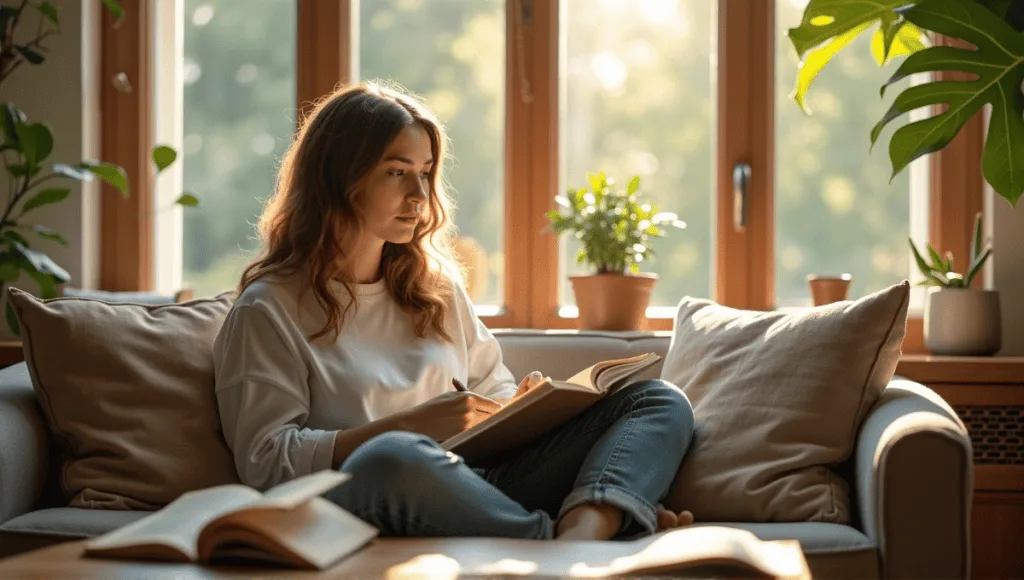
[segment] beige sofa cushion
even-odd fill
[[[850,522],[849,486],[832,469],[851,455],[860,423],[893,376],[901,353],[909,299],[909,283],[904,282],[860,299],[800,310],[763,312],[732,309],[704,299],[685,298],[680,302],[673,334],[661,376],[682,388],[694,407],[696,429],[693,442],[664,503],[673,509],[690,509],[698,521],[791,522],[795,521]]]
[[[48,426],[65,448],[65,458],[59,471],[61,488],[73,507],[113,509],[158,509],[185,491],[238,481],[232,458],[221,433],[214,391],[212,343],[233,300],[230,294],[178,304],[154,305],[104,302],[85,298],[60,298],[44,301],[13,287],[9,294],[20,324],[26,362]]]

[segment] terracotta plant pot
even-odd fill
[[[1000,300],[998,290],[944,288],[931,287],[927,294],[924,313],[924,339],[926,348],[933,354],[956,356],[986,356],[996,354],[1001,348],[1001,331]]]
[[[579,311],[579,328],[589,330],[638,330],[643,327],[646,311],[653,286],[657,279],[657,275],[652,273],[628,274],[600,274],[570,275],[570,279]]]
[[[807,277],[812,296],[812,301],[814,306],[819,306],[845,300],[853,277],[849,274],[843,274],[838,276],[818,275],[812,274]]]

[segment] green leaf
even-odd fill
[[[6,255],[0,262],[0,282],[4,285],[16,281],[20,273],[20,271],[16,263],[12,262],[9,255]]]
[[[636,193],[639,189],[640,183],[640,176],[638,175],[630,179],[627,185],[627,195],[632,195]]]
[[[93,178],[93,174],[85,168],[81,166],[74,166],[63,164],[54,164],[51,170],[56,174],[71,178],[85,182],[91,182]]]
[[[41,206],[59,202],[65,199],[70,193],[70,189],[64,188],[54,188],[52,189],[46,189],[41,191],[28,200],[23,207],[22,213],[26,213]]]
[[[152,158],[158,173],[162,171],[167,167],[174,163],[177,157],[177,153],[175,149],[167,146],[156,146],[152,152]]]
[[[903,114],[916,109],[944,103],[948,105],[947,111],[904,125],[893,134],[889,146],[893,178],[917,158],[945,147],[965,123],[986,104],[993,105],[982,161],[983,176],[996,192],[1014,205],[1024,191],[1024,94],[1021,87],[1024,82],[1024,35],[1017,32],[997,16],[972,0],[931,0],[912,7],[904,13],[906,18],[919,27],[968,42],[978,48],[966,49],[949,46],[931,47],[910,55],[882,88],[883,95],[885,88],[913,74],[940,71],[956,71],[978,76],[975,80],[929,82],[907,88],[894,101],[891,107],[871,132],[872,148],[886,124]]]
[[[177,204],[186,207],[194,207],[199,205],[199,200],[193,195],[189,193],[184,193],[174,202]]]
[[[15,244],[20,244],[26,247],[30,246],[29,245],[28,241],[18,233],[15,231],[10,229],[6,229],[0,235],[4,238],[11,241],[13,246]]]
[[[978,212],[976,215],[974,233],[971,244],[970,253],[970,260],[977,260],[980,251],[982,240],[982,213]]]
[[[123,10],[120,4],[117,0],[102,0],[103,4],[113,17],[118,22],[122,19],[123,15]]]
[[[45,59],[44,55],[27,46],[15,46],[15,48],[25,60],[34,65],[41,64]]]
[[[920,271],[925,277],[927,279],[933,281],[937,285],[944,286],[945,284],[944,280],[938,278],[917,249],[912,240],[908,239],[909,244],[911,248],[916,262]]]
[[[822,46],[828,41],[863,25],[879,21],[884,18],[899,17],[895,10],[905,6],[913,0],[811,0],[805,9],[800,26],[788,30],[787,35],[801,60],[805,54]]]
[[[114,187],[124,196],[128,196],[128,177],[124,169],[117,165],[104,162],[92,163],[94,164],[83,163],[82,166],[110,185]]]
[[[990,256],[992,251],[991,248],[987,248],[975,261],[969,271],[966,277],[965,285],[969,286],[974,277],[979,273],[985,262]]]
[[[800,64],[795,87],[790,96],[806,113],[810,113],[810,109],[806,103],[806,95],[815,78],[824,68],[835,54],[871,25],[867,22],[835,37],[822,47],[812,51],[806,56]]]
[[[58,12],[55,6],[49,2],[43,0],[37,7],[37,8],[41,14],[50,20],[55,24],[59,24]]]
[[[30,168],[28,165],[22,164],[16,164],[14,165],[9,165],[7,168],[11,176],[15,177],[34,176],[39,173],[40,169],[39,167],[34,167]]]
[[[23,262],[21,264],[22,268],[38,285],[40,292],[40,298],[47,299],[56,297],[58,295],[57,288],[57,281],[56,277],[50,274],[38,271],[30,264]],[[63,280],[65,283],[67,280]]]
[[[41,238],[46,239],[57,243],[62,246],[67,246],[68,244],[67,240],[59,233],[47,227],[40,225],[33,225],[32,230]]]
[[[41,123],[16,123],[14,128],[27,166],[34,168],[52,152],[53,146],[53,139],[52,134],[47,126]]]
[[[1005,18],[1006,15],[1011,5],[1014,0],[974,0],[978,3],[986,7],[987,9],[1001,17]]]
[[[32,269],[39,273],[49,275],[55,278],[61,282],[66,282],[70,280],[70,276],[67,271],[62,268],[48,256],[42,252],[27,248],[25,245],[15,242],[14,247],[29,263]],[[31,273],[31,270],[24,268],[27,272]]]
[[[8,327],[14,336],[20,337],[20,325],[16,314],[8,298],[6,303],[5,314],[5,319]]]
[[[945,273],[949,272],[949,270],[945,268],[945,264],[942,258],[937,251],[931,244],[927,244],[927,249],[929,253],[930,257],[932,261],[932,269],[936,270],[940,272]]]
[[[871,44],[871,53],[880,67],[897,57],[911,54],[925,48],[922,38],[922,33],[918,27],[902,18],[902,17],[891,19],[884,19],[880,27],[873,36]]]
[[[16,148],[20,151],[20,146],[15,129],[16,125],[20,122],[25,122],[26,116],[12,104],[8,103],[3,106],[2,125],[2,129],[6,145]]]

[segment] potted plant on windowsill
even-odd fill
[[[614,180],[600,172],[587,174],[590,188],[569,189],[566,196],[556,196],[555,201],[560,207],[547,212],[551,230],[556,236],[571,230],[582,245],[576,256],[577,263],[587,263],[594,268],[594,273],[570,275],[579,315],[579,328],[595,330],[635,330],[641,327],[650,295],[657,278],[657,274],[640,272],[640,263],[651,259],[654,254],[649,242],[664,235],[663,224],[683,229],[686,224],[678,220],[674,213],[659,212],[657,207],[639,200],[640,176],[631,178],[624,192],[617,189]]]
[[[995,290],[971,288],[972,282],[992,253],[991,245],[987,244],[982,248],[982,214],[978,213],[976,217],[971,246],[970,262],[965,274],[955,273],[952,252],[947,252],[944,259],[929,243],[927,247],[929,259],[925,258],[910,241],[915,260],[925,279],[920,285],[931,286],[926,297],[924,317],[924,339],[926,347],[935,355],[993,355],[1001,349],[1001,325],[999,293]]]

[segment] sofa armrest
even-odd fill
[[[932,390],[912,381],[896,378],[888,386],[879,402],[872,408],[861,427],[858,437],[856,457],[856,487],[863,531],[879,546],[881,577],[886,578],[968,578],[970,569],[970,518],[973,487],[973,462],[971,441],[963,423],[947,403]]]
[[[47,433],[44,419],[40,413],[27,366],[22,362],[0,370],[0,524],[30,511],[42,493],[45,479],[48,457]]]

